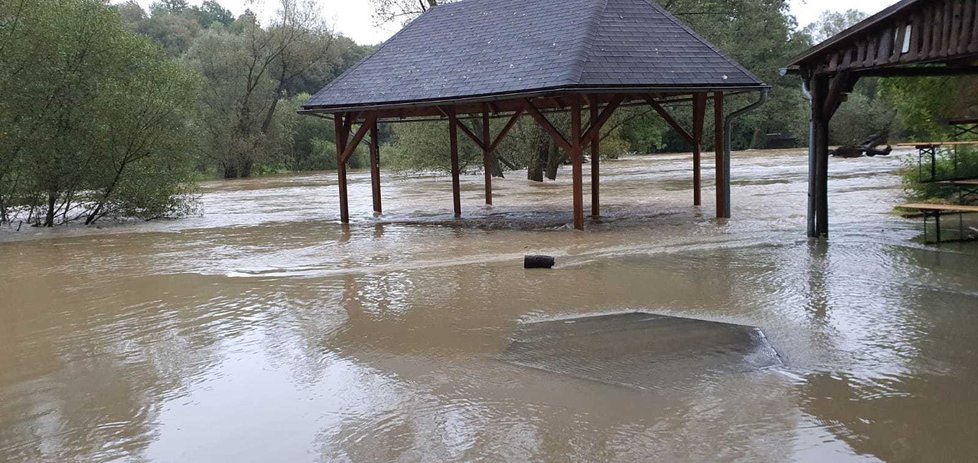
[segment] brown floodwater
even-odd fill
[[[693,209],[688,156],[635,157],[604,163],[604,219],[584,233],[570,230],[571,195],[566,171],[558,183],[530,184],[518,172],[496,182],[496,208],[482,207],[480,176],[464,177],[464,221],[452,221],[449,178],[384,174],[385,216],[373,218],[368,173],[352,174],[352,225],[339,225],[335,174],[296,175],[203,185],[203,216],[152,223],[0,232],[0,462],[121,461],[289,461],[973,461],[978,450],[978,244],[921,245],[922,222],[891,213],[901,200],[900,157],[833,160],[830,188],[833,237],[827,245],[805,239],[807,159],[798,151],[736,153],[733,164],[733,215],[731,222],[713,220],[713,189],[704,190],[705,207]],[[601,372],[637,376],[649,387],[635,388],[604,381],[604,373],[588,379],[502,361],[524,323],[634,311],[759,327],[781,358],[778,367],[719,374],[697,371],[696,362],[659,372],[628,355],[629,333],[622,333],[621,361],[602,357]],[[555,255],[559,264],[553,271],[526,271],[521,258],[529,253]]]

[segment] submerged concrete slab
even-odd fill
[[[637,312],[528,323],[521,325],[501,359],[507,363],[590,380],[642,389],[653,389],[667,387],[708,376],[748,372],[781,365],[781,359],[759,328],[754,327]]]

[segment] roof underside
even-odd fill
[[[864,75],[896,76],[903,75],[945,75],[956,71],[973,72],[972,63],[978,56],[978,3],[974,0],[902,0],[803,53],[792,61],[787,70],[811,76],[835,74],[845,72]]]
[[[303,108],[307,111],[327,113],[363,109],[379,109],[460,101],[499,100],[557,92],[572,93],[646,92],[685,93],[696,91],[761,88],[765,85],[754,75],[724,55],[660,7],[645,0],[468,0],[439,6],[422,15],[383,45],[380,49],[316,94]]]

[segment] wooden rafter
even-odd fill
[[[908,7],[896,14],[885,17],[838,41],[819,48],[798,64],[816,74],[832,74],[845,71],[858,72],[902,65],[922,65],[940,63],[959,58],[974,59],[978,49],[978,0],[931,0]]]
[[[527,111],[534,119],[552,138],[557,145],[566,151],[570,151],[572,148],[571,144],[560,132],[537,108],[528,98],[525,102]]]
[[[524,112],[524,108],[520,108],[507,123],[493,142],[488,146],[488,151],[492,152],[496,151],[504,139],[515,126]]]
[[[589,127],[582,137],[581,144],[586,145],[590,143],[599,136],[601,130],[604,126],[611,118],[616,110],[625,101],[625,96],[619,95],[614,97],[595,120],[591,122]]]
[[[351,140],[346,145],[341,157],[341,162],[345,164],[355,151],[367,133],[376,122],[377,118],[376,114],[370,114]]]
[[[680,136],[691,145],[695,145],[695,139],[685,128],[681,126],[669,112],[658,102],[650,96],[646,96],[646,100],[649,104],[675,131]]]
[[[485,146],[481,138],[474,133],[471,129],[464,124],[462,120],[457,117],[457,112],[452,108],[438,107],[439,110],[444,116],[449,118],[451,124],[453,120],[459,130],[469,138],[479,148],[484,150]]]

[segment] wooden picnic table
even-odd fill
[[[961,179],[959,180],[949,180],[937,182],[939,184],[957,186],[978,186],[978,179]]]
[[[927,240],[927,220],[934,217],[936,226],[936,244],[941,244],[941,217],[944,215],[955,214],[962,215],[966,213],[978,213],[978,206],[939,204],[914,203],[899,206],[900,209],[915,210],[923,213],[924,219],[925,243]],[[963,228],[963,219],[961,223]],[[963,237],[963,229],[961,234]]]
[[[914,148],[918,150],[918,160],[919,178],[921,183],[931,183],[939,181],[937,177],[937,159],[940,148],[954,148],[954,169],[956,174],[958,165],[957,156],[957,148],[964,146],[978,146],[978,141],[931,141],[927,142],[917,142],[896,144],[900,148]],[[925,181],[924,174],[924,165],[923,160],[926,156],[930,158],[930,178]]]
[[[924,142],[902,143],[896,145],[897,147],[906,148],[914,148],[918,149],[930,147],[957,146],[978,146],[978,141],[938,141],[934,142]]]

